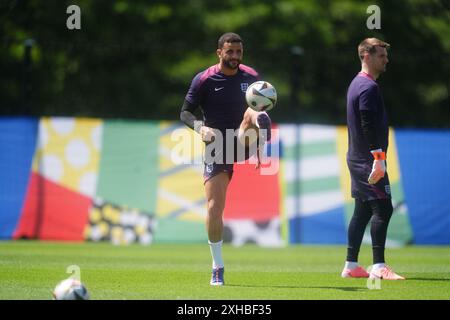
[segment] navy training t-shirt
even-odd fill
[[[227,76],[220,71],[218,63],[197,74],[192,81],[191,85],[185,98],[189,103],[201,107],[203,114],[204,121],[206,126],[224,131],[227,129],[238,129],[243,119],[244,114],[247,108],[247,104],[245,100],[245,93],[249,85],[258,80],[260,75],[252,68],[242,64],[239,65],[238,71],[235,75]]]
[[[350,160],[366,160],[373,161],[373,157],[370,152],[368,142],[365,140],[362,129],[360,111],[365,109],[374,113],[376,136],[379,145],[383,151],[387,152],[388,144],[388,136],[389,132],[387,116],[382,96],[378,85],[369,75],[360,72],[353,80],[350,85],[347,92],[347,122],[349,147],[347,157]]]

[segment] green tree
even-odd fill
[[[449,127],[450,123],[449,79],[450,71],[450,12],[448,2],[436,0],[359,1],[303,0],[252,0],[242,1],[232,0],[212,1],[190,0],[152,1],[137,0],[53,1],[20,0],[0,2],[0,25],[3,32],[0,55],[0,96],[1,114],[21,113],[23,104],[23,79],[27,77],[23,63],[24,41],[29,38],[36,40],[32,51],[33,63],[31,75],[32,115],[57,115],[111,118],[178,119],[179,110],[192,77],[198,72],[217,61],[215,53],[217,39],[223,32],[232,31],[241,34],[245,42],[244,62],[256,68],[264,78],[275,85],[279,94],[279,104],[271,113],[275,121],[345,124],[345,99],[347,86],[359,69],[356,47],[364,37],[379,37],[391,44],[389,70],[380,79],[391,123],[397,126]],[[66,7],[76,3],[81,9],[81,30],[67,30],[66,25]],[[381,30],[366,29],[367,7],[375,3],[381,8]]]

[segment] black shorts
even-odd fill
[[[234,164],[218,164],[214,163],[208,164],[204,163],[204,171],[203,175],[204,179],[204,183],[218,174],[224,172],[228,173],[229,179],[231,180],[233,174],[234,168]]]
[[[249,159],[252,155],[256,154],[257,149],[256,147],[256,143],[250,147],[243,147],[238,140],[237,137],[234,137],[233,146],[228,147],[233,147],[234,151],[234,155],[232,163],[227,162],[226,152],[221,151],[226,149],[226,143],[225,141],[223,149],[219,151],[224,157],[221,157],[222,163],[210,162],[211,163],[204,162],[204,171],[203,175],[205,184],[209,179],[222,172],[227,172],[231,181],[234,169],[234,163],[244,161]],[[238,147],[246,152],[243,154],[238,154]]]
[[[350,172],[351,178],[351,194],[353,198],[362,200],[363,201],[381,199],[391,199],[391,194],[389,178],[387,172],[385,173],[384,177],[380,179],[377,183],[372,185],[368,183],[368,178],[372,170],[373,161],[369,160],[351,160],[347,159],[347,164]]]

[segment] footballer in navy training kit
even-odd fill
[[[386,155],[388,147],[389,128],[386,111],[380,88],[376,81],[380,74],[385,72],[388,61],[387,50],[391,45],[376,38],[367,38],[358,47],[358,52],[361,62],[361,70],[352,81],[347,92],[347,107],[348,145],[347,162],[351,177],[351,193],[355,201],[355,209],[348,228],[348,241],[347,258],[341,276],[345,278],[366,278],[392,280],[401,280],[405,278],[395,273],[386,265],[384,256],[388,225],[393,211],[389,179],[386,170]],[[370,273],[358,264],[358,255],[366,227],[370,220],[373,258],[373,265]]]
[[[247,107],[245,96],[248,86],[260,79],[258,73],[250,67],[241,64],[243,53],[243,42],[240,36],[234,33],[225,33],[219,38],[216,53],[219,59],[219,63],[197,74],[193,79],[180,113],[180,119],[189,127],[197,132],[206,144],[210,143],[222,136],[224,142],[214,150],[215,162],[205,161],[204,176],[204,184],[207,202],[207,208],[206,225],[212,258],[212,273],[210,285],[224,285],[224,263],[222,257],[223,227],[223,213],[228,185],[232,176],[234,161],[245,160],[252,155],[250,151],[261,149],[262,145],[271,138],[271,121],[266,112],[259,112]],[[246,149],[243,159],[236,159],[236,155],[241,154],[235,152],[229,161],[226,152]],[[227,138],[226,130],[236,130],[237,134],[231,138]],[[194,113],[199,107],[204,119],[197,119]],[[258,153],[258,158],[257,169],[260,165]],[[256,134],[247,135],[248,131]],[[232,149],[228,149],[232,143]]]

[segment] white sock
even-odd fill
[[[385,267],[385,263],[376,263],[378,264],[374,264],[372,268],[372,270],[377,270],[382,268]]]
[[[345,264],[345,269],[349,269],[352,270],[358,267],[358,263],[356,262],[352,262],[346,261]]]
[[[222,246],[223,240],[214,243],[208,240],[209,246],[210,244],[210,249],[213,261],[213,265],[212,266],[214,269],[219,267],[222,268],[224,267],[224,263],[222,257]]]

